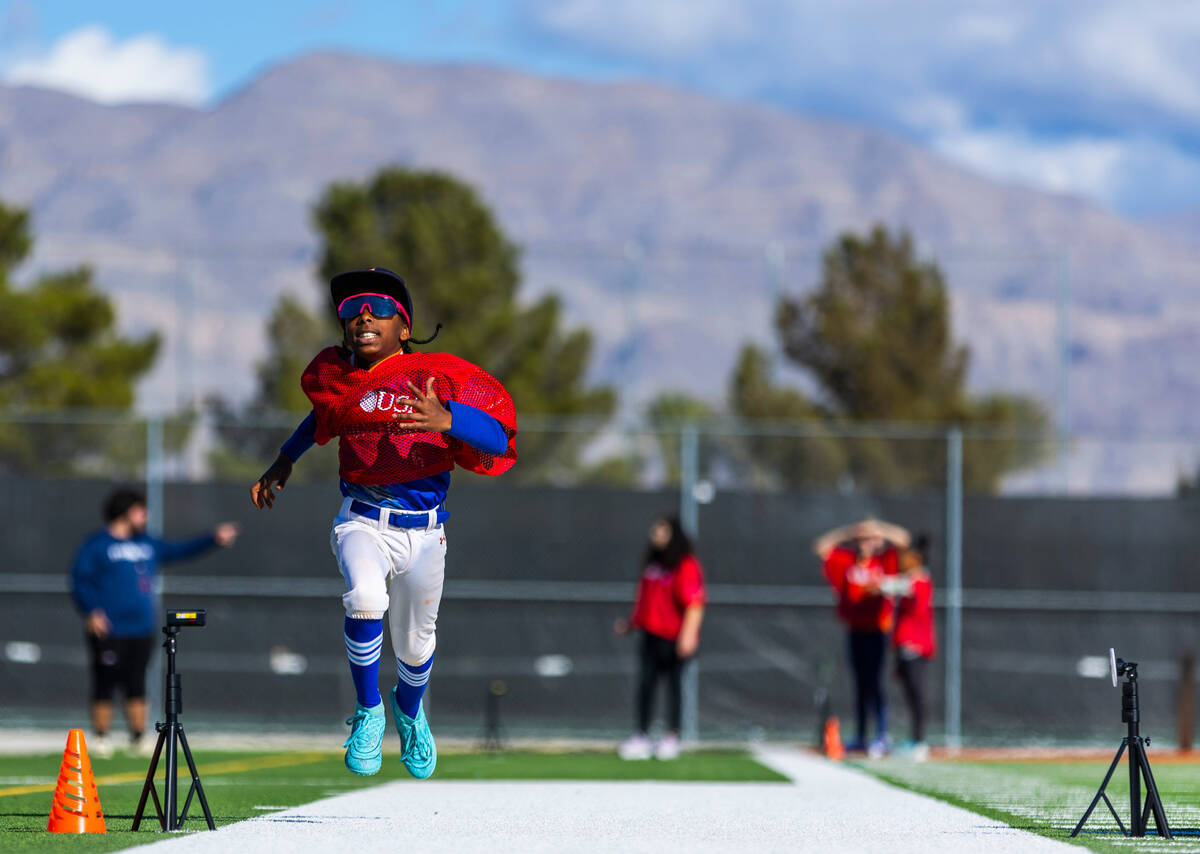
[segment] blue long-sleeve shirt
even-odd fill
[[[212,533],[182,542],[165,541],[143,534],[126,539],[117,539],[105,528],[91,535],[80,547],[71,570],[71,597],[80,614],[86,616],[99,608],[104,611],[112,626],[111,635],[118,637],[132,637],[154,635],[160,623],[156,608],[160,564],[193,557],[216,546]]]
[[[397,484],[367,486],[340,481],[342,495],[381,506],[407,510],[424,511],[439,507],[445,500],[450,485],[450,471]],[[452,426],[447,432],[449,436],[490,454],[499,455],[504,453],[508,446],[508,437],[502,425],[495,419],[478,408],[451,400],[446,407],[451,412]],[[280,449],[282,454],[294,462],[315,443],[315,414],[310,412]]]

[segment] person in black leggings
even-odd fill
[[[926,568],[929,540],[928,535],[918,535],[912,548],[900,550],[899,573],[886,588],[897,596],[896,620],[892,641],[896,656],[896,673],[902,687],[912,723],[912,740],[905,748],[912,758],[920,761],[928,757],[929,749],[925,741],[925,673],[936,652],[936,641],[933,616],[933,588],[931,576]]]
[[[635,628],[642,633],[639,662],[639,681],[636,696],[636,733],[620,745],[619,754],[624,759],[674,759],[680,754],[681,696],[681,673],[684,665],[697,651],[706,598],[702,567],[694,556],[691,543],[676,517],[659,517],[652,525],[632,617],[615,621],[614,628],[618,634],[626,634]],[[668,688],[666,732],[656,746],[652,744],[648,735],[657,684],[664,677]]]
[[[649,731],[654,705],[656,688],[660,679],[665,679],[667,690],[666,725],[668,732],[679,733],[681,724],[681,676],[684,659],[679,656],[675,642],[644,631],[640,647],[639,678],[636,702],[637,732],[645,733]]]

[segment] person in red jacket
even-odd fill
[[[620,745],[619,754],[623,759],[675,759],[680,754],[681,692],[681,670],[698,648],[706,598],[703,571],[693,552],[691,543],[677,518],[663,517],[655,520],[650,529],[648,545],[631,618],[618,618],[613,627],[618,634],[626,634],[635,629],[641,631],[639,687],[637,693],[635,734]],[[664,676],[668,687],[668,709],[667,730],[656,746],[651,744],[648,733],[657,681]]]
[[[855,680],[856,708],[856,737],[846,745],[848,750],[866,750],[872,757],[883,756],[889,749],[886,696],[883,689],[882,676],[888,635],[893,626],[894,608],[891,600],[882,590],[886,577],[896,575],[898,550],[909,545],[909,533],[901,527],[873,519],[829,530],[814,541],[813,548],[822,561],[824,575],[836,594],[838,619],[847,626],[849,654]],[[868,744],[866,736],[868,713],[873,713],[876,726],[875,736]]]
[[[926,568],[929,540],[923,533],[915,539],[913,547],[901,551],[899,557],[899,574],[893,581],[892,589],[897,595],[895,627],[892,638],[896,659],[896,673],[901,683],[909,710],[912,724],[912,743],[905,747],[913,759],[920,761],[928,758],[929,750],[924,738],[925,708],[924,687],[926,666],[936,653],[936,642],[933,615],[933,586],[930,574]]]

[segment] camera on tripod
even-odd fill
[[[167,611],[166,616],[166,624],[167,628],[188,626],[203,627],[206,625],[206,612],[203,608],[187,611],[183,610],[171,611]]]
[[[1070,835],[1074,837],[1080,832],[1098,803],[1103,800],[1120,828],[1123,835],[1134,837],[1145,837],[1149,820],[1153,816],[1158,836],[1170,839],[1172,835],[1146,752],[1150,739],[1141,735],[1139,731],[1140,718],[1137,675],[1137,663],[1116,657],[1114,648],[1110,648],[1110,671],[1113,687],[1117,686],[1119,677],[1125,677],[1122,687],[1122,722],[1127,725],[1127,735],[1122,741],[1094,799]],[[1129,753],[1130,827],[1126,829],[1105,791],[1126,749]],[[1141,787],[1144,782],[1147,796],[1142,800]]]
[[[182,710],[182,679],[176,668],[177,637],[182,627],[205,627],[207,612],[203,609],[168,610],[162,631],[166,636],[163,646],[166,651],[164,721],[155,724],[159,735],[134,818],[131,830],[137,832],[143,817],[148,797],[152,797],[158,820],[163,831],[177,831],[186,820],[193,796],[197,795],[209,830],[215,830],[215,824],[179,716]],[[191,774],[192,782],[181,812],[177,811],[177,775],[178,757],[181,752]],[[154,780],[160,756],[165,760],[164,798],[160,802]]]
[[[1137,662],[1129,662],[1115,656],[1115,648],[1110,648],[1110,657],[1109,655],[1111,677],[1113,686],[1117,686],[1119,677],[1128,677],[1131,681],[1136,680],[1137,672]]]

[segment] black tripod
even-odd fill
[[[181,625],[204,625],[204,610],[188,612],[168,612],[167,625],[162,628],[167,637],[163,645],[167,652],[167,668],[165,682],[165,722],[156,723],[158,739],[138,805],[131,830],[138,831],[141,822],[148,795],[152,796],[162,830],[171,831],[179,829],[186,819],[193,795],[197,794],[207,822],[208,829],[215,830],[215,826],[183,728],[178,719],[181,708],[181,677],[175,670],[176,636]],[[192,783],[181,812],[176,819],[177,796],[177,747],[181,747],[192,776]],[[160,803],[154,781],[160,755],[165,751],[164,801]]]
[[[1114,658],[1114,677],[1122,675],[1126,678],[1122,685],[1122,721],[1128,725],[1128,734],[1123,740],[1096,795],[1070,836],[1075,837],[1081,830],[1099,801],[1103,799],[1125,836],[1145,837],[1149,815],[1153,811],[1157,834],[1171,840],[1172,835],[1145,750],[1151,739],[1139,736],[1139,716],[1137,682],[1137,663]],[[1130,827],[1127,831],[1105,791],[1107,786],[1127,747],[1129,751],[1130,802],[1131,808]],[[1146,800],[1142,802],[1140,788],[1143,779],[1146,786]]]

